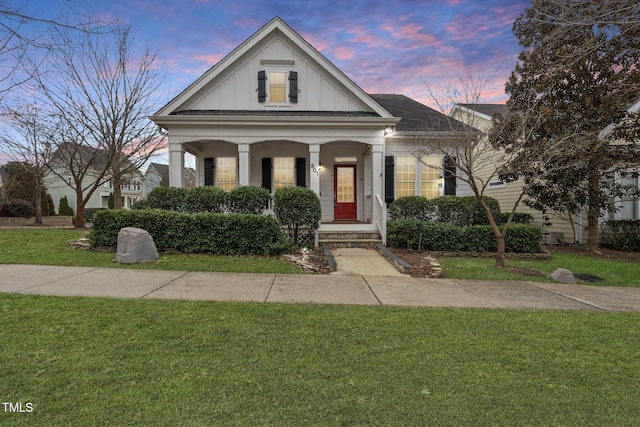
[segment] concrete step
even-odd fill
[[[345,232],[337,231],[320,231],[318,235],[319,240],[323,241],[328,240],[341,240],[345,241],[358,240],[379,240],[381,239],[380,235],[378,231],[343,231]]]

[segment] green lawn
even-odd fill
[[[630,262],[596,258],[553,251],[550,259],[546,260],[526,261],[522,260],[508,259],[506,263],[507,267],[523,267],[538,270],[548,275],[558,268],[564,268],[576,273],[586,273],[600,277],[606,280],[592,284],[600,286],[621,286],[640,287],[640,265]],[[495,258],[474,258],[444,257],[439,259],[445,272],[446,278],[493,280],[516,280],[547,281],[552,280],[545,277],[525,276],[513,273],[505,269],[495,268]]]
[[[218,256],[199,254],[161,254],[159,262],[127,265],[114,263],[115,254],[110,252],[88,251],[77,250],[68,246],[67,242],[87,236],[87,232],[70,229],[56,229],[48,228],[36,229],[6,229],[0,230],[0,264],[28,264],[74,266],[108,267],[183,271],[208,271],[288,274],[303,273],[300,269],[287,262],[275,257],[239,256]]]
[[[33,413],[0,413],[0,424],[20,426],[89,425],[226,425],[426,425],[449,426],[472,425],[510,426],[517,425],[640,425],[640,380],[640,314],[616,313],[444,309],[233,303],[72,298],[0,294],[0,394],[3,402],[32,403]]]

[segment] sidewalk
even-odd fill
[[[105,268],[23,265],[0,265],[0,292],[11,293],[69,296],[163,299],[271,302],[443,307],[457,307],[610,311],[640,311],[640,288],[602,287],[530,282],[498,282],[440,279],[422,279],[405,276],[399,277],[350,274],[314,275],[244,274],[224,273],[186,272]]]

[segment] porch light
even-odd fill
[[[385,136],[389,136],[394,133],[394,129],[391,127],[387,127],[384,132]]]

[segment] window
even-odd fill
[[[290,187],[295,185],[295,158],[275,157],[273,160],[273,173],[274,191],[284,187]]]
[[[140,191],[141,187],[141,185],[140,181],[133,181],[133,190],[138,191]]]
[[[286,102],[286,73],[283,71],[270,71],[268,81],[268,94],[270,102]]]
[[[421,196],[429,199],[438,197],[440,195],[441,175],[441,158],[438,156],[423,156],[421,159]]]
[[[216,186],[226,191],[236,188],[237,184],[237,174],[236,157],[230,157],[228,158],[217,158],[216,177]]]
[[[415,168],[416,162],[415,158],[411,156],[412,157],[397,157],[395,161],[396,173],[396,186],[395,197],[398,198],[415,195]]]

